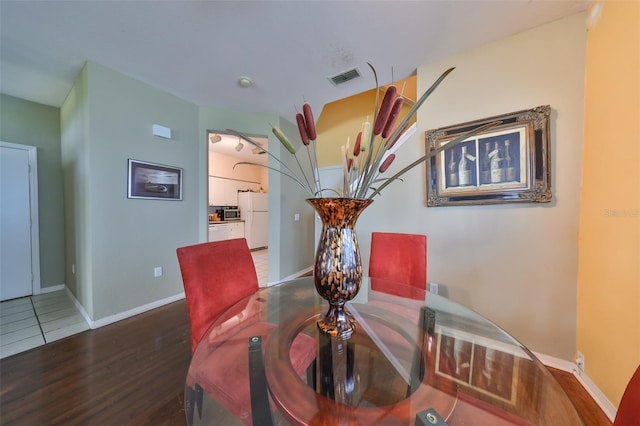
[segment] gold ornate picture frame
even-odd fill
[[[427,207],[443,206],[512,203],[549,203],[552,198],[550,168],[550,120],[551,106],[545,105],[529,109],[426,131],[426,152],[445,145],[456,137],[481,125],[500,120],[501,124],[481,133],[475,135],[450,149],[445,149],[440,153],[427,161]]]

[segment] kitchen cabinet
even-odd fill
[[[224,180],[222,179],[211,176],[209,176],[208,188],[209,194],[209,205],[218,206],[222,206],[226,205],[225,203]]]
[[[224,183],[223,187],[224,195],[225,205],[230,206],[237,206],[238,202],[237,201],[237,182],[229,180]]]
[[[227,230],[224,224],[209,224],[208,241],[221,241],[227,239],[226,234]]]
[[[241,238],[245,237],[244,221],[229,221],[227,222],[217,222],[209,224],[209,241],[219,241],[231,239]]]
[[[245,238],[245,222],[243,221],[239,221],[237,222],[233,222],[229,224],[229,237],[230,239],[241,238]]]
[[[254,191],[258,191],[261,187],[260,183],[239,180],[209,176],[209,192],[209,205],[216,206],[238,206],[238,191],[244,191],[249,190]]]

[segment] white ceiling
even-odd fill
[[[293,121],[296,110],[306,101],[319,113],[323,104],[374,88],[374,81],[366,63],[375,65],[382,85],[397,80],[413,74],[419,66],[509,35],[585,10],[589,3],[585,0],[421,1],[194,1],[184,0],[166,1],[102,0],[64,1],[0,0],[0,90],[6,94],[52,106],[61,106],[85,61],[92,61],[166,91],[198,105],[277,114]],[[331,85],[328,77],[357,66],[364,76],[339,86]],[[237,84],[239,76],[249,76],[253,81],[253,87],[243,88]]]

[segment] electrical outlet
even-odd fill
[[[585,370],[585,360],[584,355],[580,352],[578,352],[576,358],[576,363],[580,371],[584,372]]]
[[[163,270],[162,272],[162,267],[159,266],[154,268],[154,277],[158,277],[162,276]]]
[[[438,294],[439,286],[439,284],[434,282],[430,282],[428,285],[428,291],[435,294]]]

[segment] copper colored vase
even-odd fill
[[[313,198],[307,200],[315,209],[321,218],[323,226],[316,253],[314,269],[314,283],[318,294],[329,302],[329,309],[323,318],[318,321],[318,326],[321,331],[329,335],[347,339],[352,335],[355,329],[355,320],[344,308],[345,303],[356,296],[360,288],[362,280],[362,267],[360,253],[355,231],[356,220],[365,208],[371,204],[373,200],[366,200],[346,198]]]

